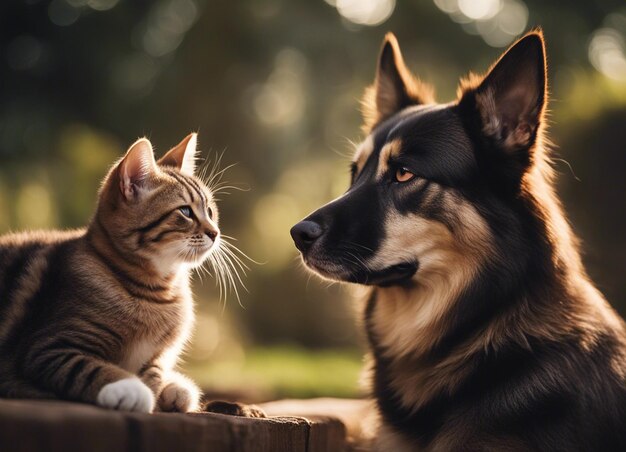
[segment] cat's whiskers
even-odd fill
[[[226,172],[238,163],[231,164],[219,170],[225,150],[218,155],[218,156],[214,162],[207,159],[198,173],[197,177],[201,179],[204,184],[208,187],[214,197],[215,195],[230,194],[229,190],[246,191],[250,189],[231,184],[230,182],[222,180]]]
[[[247,272],[250,268],[242,258],[242,257],[254,263],[258,263],[249,257],[237,247],[227,240],[235,240],[231,237],[222,235],[219,241],[219,245],[213,251],[208,258],[207,261],[213,268],[216,275],[216,281],[220,290],[220,298],[225,301],[225,297],[228,291],[234,292],[239,304],[243,307],[238,287],[240,286],[247,292],[248,290],[241,275],[246,276]]]
[[[237,280],[240,282],[245,290],[245,286],[242,281],[236,268],[232,265],[232,261],[229,261],[226,257],[224,253],[220,251],[215,254],[216,259],[219,263],[220,268],[223,270],[224,279],[225,283],[225,287],[228,287],[235,295],[237,299],[239,304],[242,305],[238,288],[237,287]],[[233,276],[233,272],[237,276],[236,280]]]
[[[253,259],[232,243],[230,242],[232,241],[236,241],[238,240],[234,237],[223,234],[221,235],[222,239],[226,239],[229,241],[223,240],[227,247],[228,247],[233,251],[240,254],[242,257],[257,265],[264,265],[264,263],[263,262],[259,262]]]
[[[222,259],[220,258],[219,253],[214,253],[211,257],[210,262],[215,270],[217,278],[216,280],[218,284],[219,288],[220,296],[220,300],[224,302],[224,309],[226,302],[226,297],[228,286],[227,273],[228,271]]]
[[[239,303],[243,308],[240,295],[239,287],[243,287],[246,292],[248,291],[243,280],[250,268],[245,260],[259,264],[248,256],[237,247],[231,243],[235,238],[222,234],[215,244],[204,263],[196,267],[198,273],[203,272],[211,273],[206,269],[211,266],[219,291],[219,298],[225,302],[229,292],[234,293]],[[217,195],[230,194],[230,190],[246,191],[248,188],[241,187],[224,180],[224,174],[237,163],[220,168],[225,151],[221,151],[214,160],[207,160],[203,163],[202,168],[197,172],[197,176],[207,187],[215,201]]]

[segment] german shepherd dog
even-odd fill
[[[545,49],[542,31],[532,31],[513,45],[483,77],[472,75],[461,82],[456,101],[442,105],[434,102],[433,90],[413,76],[406,67],[394,35],[388,34],[384,40],[374,84],[366,91],[364,103],[366,139],[358,146],[352,165],[352,184],[345,194],[316,211],[292,228],[291,234],[308,267],[323,277],[371,287],[363,319],[372,355],[371,384],[381,422],[375,441],[377,450],[479,451],[626,451],[626,326],[590,281],[582,264],[577,243],[554,191],[554,177],[545,138],[547,90]]]

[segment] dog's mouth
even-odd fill
[[[337,263],[305,258],[305,263],[312,269],[323,276],[331,279],[365,285],[385,287],[407,284],[416,273],[419,266],[418,262],[406,262],[392,265],[380,270],[361,269],[352,271]]]
[[[363,271],[355,273],[351,275],[350,282],[366,285],[372,285],[386,287],[396,285],[403,285],[409,282],[417,271],[418,267],[418,262],[410,262],[392,265],[381,270],[371,271]]]

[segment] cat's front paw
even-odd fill
[[[153,392],[143,383],[137,378],[133,377],[124,379],[105,385],[98,394],[97,399],[97,404],[102,407],[111,409],[149,413],[153,411],[155,402]]]
[[[184,382],[172,382],[166,385],[159,396],[158,405],[161,410],[167,412],[187,412],[198,411],[200,395],[199,391],[192,383]]]

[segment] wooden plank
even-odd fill
[[[310,424],[309,436],[307,446],[307,452],[343,451],[347,449],[346,438],[346,428],[339,419],[327,416],[310,416],[306,418]]]
[[[311,424],[311,431],[310,436],[312,440],[308,446],[310,451],[314,452],[326,450],[358,450],[371,441],[374,430],[377,412],[373,402],[369,400],[353,399],[317,398],[305,400],[282,400],[266,403],[260,405],[269,416],[298,416],[308,420]],[[333,449],[340,446],[340,449]]]
[[[332,416],[331,406],[323,415],[313,413],[307,417],[297,416],[285,412],[286,416],[273,416],[266,419],[236,417],[211,413],[181,414],[160,413],[152,414],[127,413],[101,409],[97,407],[83,404],[53,401],[11,400],[0,400],[0,451],[15,452],[63,451],[80,452],[120,451],[137,452],[203,451],[220,452],[302,452],[341,451],[346,448],[346,430],[341,420]],[[304,407],[308,401],[301,401]]]
[[[58,451],[67,451],[71,450],[101,452],[127,450],[128,440],[126,422],[123,415],[98,409],[85,405],[58,402],[20,401],[4,401],[0,402],[0,450],[9,452]]]
[[[177,451],[194,452],[213,451],[220,452],[233,450],[233,439],[229,432],[228,420],[217,419],[213,416],[194,416],[170,413],[156,413],[151,415],[143,414],[126,413],[124,416],[127,422],[128,434],[128,451],[168,452]]]
[[[294,450],[292,451],[306,451],[306,445],[309,427],[307,421],[303,419],[292,417],[280,417],[268,419],[245,418],[229,417],[232,420],[229,423],[233,437],[236,441],[237,446],[240,450],[265,452]]]

